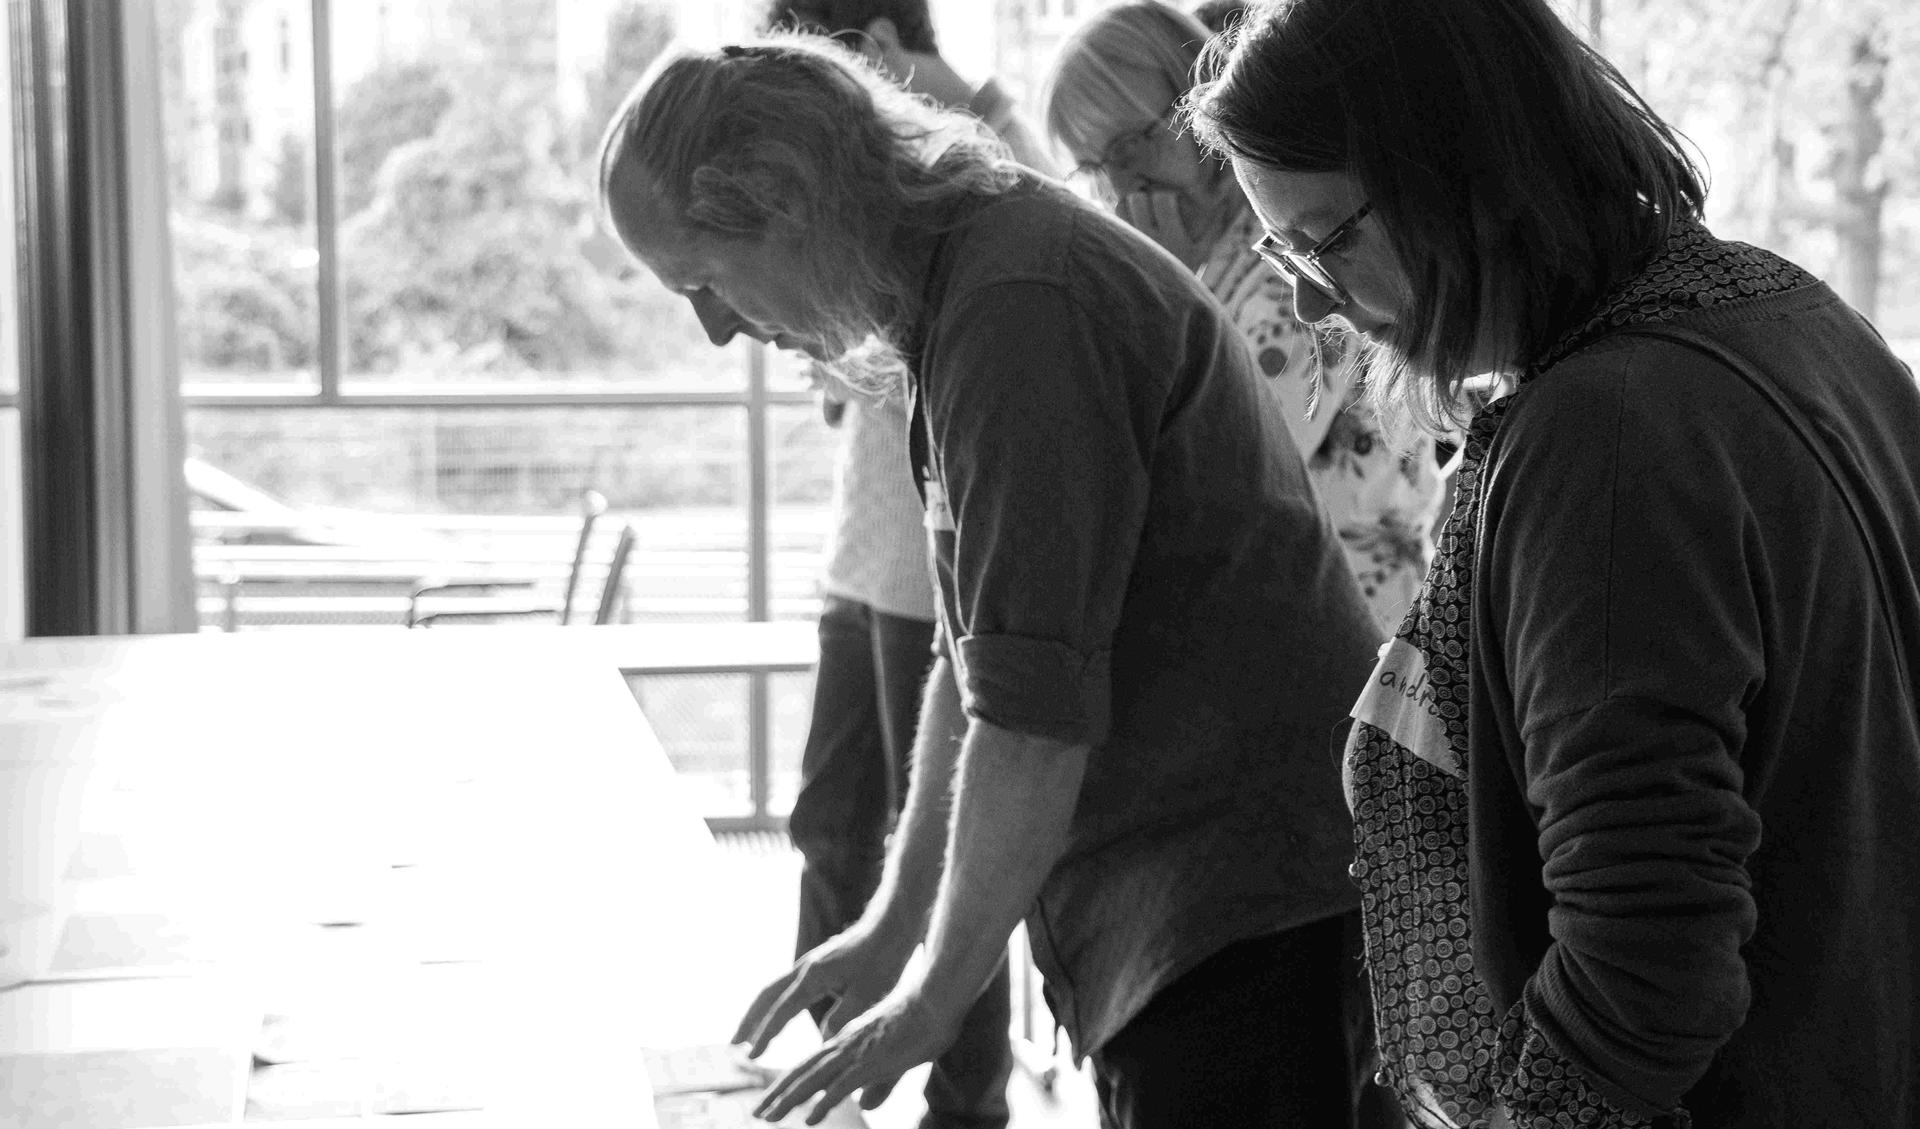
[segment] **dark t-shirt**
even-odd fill
[[[1099,1048],[1163,987],[1227,944],[1351,910],[1359,899],[1346,871],[1353,844],[1335,767],[1343,722],[1381,641],[1282,421],[1263,411],[1255,369],[1233,324],[1188,271],[1149,240],[1047,181],[1027,180],[1006,195],[975,201],[931,251],[925,320],[915,330],[914,447],[926,494],[942,626],[968,715],[1006,728],[1094,747],[1066,849],[1027,918],[1056,1011],[1082,1053]]]

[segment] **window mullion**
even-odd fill
[[[748,481],[748,620],[757,622],[770,619],[770,518],[771,478],[769,402],[767,346],[757,341],[747,347]]]
[[[747,619],[758,623],[771,619],[771,592],[770,509],[772,497],[768,373],[768,346],[755,341],[747,347],[748,486],[747,583]],[[766,671],[754,671],[749,678],[748,745],[750,798],[754,823],[764,826],[769,820],[772,756],[772,686]]]
[[[319,383],[318,402],[335,404],[341,397],[342,348],[340,286],[337,233],[336,150],[334,124],[331,0],[311,0],[313,95],[315,206],[314,211],[317,260],[317,359]]]

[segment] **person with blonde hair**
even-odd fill
[[[908,440],[938,582],[939,657],[927,688],[907,801],[875,894],[855,923],[807,953],[750,1005],[737,1034],[756,1053],[799,1012],[830,999],[824,1046],[773,1086],[757,1112],[776,1120],[817,1094],[812,1119],[856,1091],[872,1107],[908,1068],[938,1056],[1002,959],[1013,926],[1024,917],[1053,1012],[1093,1067],[1105,1127],[1350,1123],[1367,1018],[1357,953],[1358,896],[1344,869],[1352,834],[1329,758],[1347,699],[1380,640],[1286,430],[1260,410],[1259,380],[1234,327],[1193,275],[1124,223],[1011,162],[974,119],[909,96],[855,55],[820,37],[797,36],[662,57],[616,115],[603,144],[600,189],[611,228],[663,285],[686,296],[717,344],[740,333],[804,352],[873,388],[902,380],[911,406]]]
[[[1209,150],[1228,157],[1263,226],[1262,251],[1291,281],[1302,320],[1336,319],[1364,338],[1382,402],[1437,429],[1468,422],[1455,502],[1427,585],[1356,702],[1344,760],[1384,1076],[1421,1126],[1774,1127],[1920,1125],[1920,842],[1912,826],[1920,794],[1920,390],[1871,325],[1805,269],[1763,249],[1715,237],[1701,221],[1706,187],[1675,131],[1542,0],[1281,0],[1255,8],[1209,58],[1190,106]],[[1515,389],[1473,411],[1461,388],[1491,372]]]
[[[1398,628],[1425,576],[1443,489],[1432,438],[1417,432],[1391,440],[1365,394],[1351,337],[1338,327],[1310,328],[1292,314],[1293,287],[1288,278],[1270,270],[1255,247],[1261,228],[1225,161],[1207,156],[1181,128],[1179,108],[1209,33],[1195,18],[1159,0],[1129,0],[1095,13],[1061,45],[1044,88],[1045,122],[1056,144],[1071,156],[1098,196],[1114,202],[1120,215],[1189,265],[1227,309],[1246,339],[1264,378],[1272,411],[1286,422],[1342,540],[1346,556],[1384,634]]]

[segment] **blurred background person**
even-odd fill
[[[1350,566],[1384,635],[1398,628],[1425,576],[1443,490],[1432,439],[1420,433],[1389,437],[1364,395],[1351,336],[1339,328],[1310,328],[1294,317],[1291,281],[1268,266],[1254,247],[1264,232],[1225,162],[1207,155],[1180,127],[1178,109],[1210,33],[1197,19],[1159,0],[1131,0],[1098,12],[1063,43],[1044,88],[1045,124],[1056,145],[1073,160],[1095,195],[1199,274],[1245,336],[1267,385],[1272,410],[1285,420],[1341,539]]]
[[[904,396],[860,394],[815,366],[825,418],[839,428],[813,706],[788,832],[802,859],[796,955],[810,951],[857,920],[878,884],[888,835],[904,802],[923,686],[932,667],[935,607],[922,505],[910,471]],[[990,78],[976,85],[961,77],[939,51],[926,0],[776,0],[763,15],[762,27],[826,34],[859,53],[905,89],[980,118],[1029,166],[1051,172],[1048,157],[1004,90]],[[926,1129],[998,1129],[1009,1121],[1005,1089],[1012,1066],[1010,973],[1002,967],[968,1015],[952,1049],[935,1060],[926,1087]]]
[[[1219,34],[1225,31],[1229,24],[1236,22],[1243,16],[1248,6],[1246,0],[1205,0],[1190,9],[1195,18],[1213,34]]]
[[[1920,585],[1920,391],[1874,327],[1808,271],[1762,248],[1717,238],[1701,221],[1706,186],[1682,138],[1543,0],[1296,0],[1257,7],[1211,64],[1192,111],[1198,135],[1231,161],[1304,320],[1339,319],[1367,340],[1383,403],[1435,430],[1460,426],[1468,380],[1498,372],[1518,388],[1472,413],[1450,520],[1426,588],[1360,696],[1345,760],[1384,1073],[1422,1126],[1774,1127],[1920,1125],[1920,841],[1911,830],[1920,802]]]

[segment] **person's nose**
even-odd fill
[[[1314,324],[1334,314],[1343,303],[1338,302],[1310,282],[1296,278],[1293,282],[1293,311],[1296,319],[1305,324]]]
[[[688,297],[696,314],[711,343],[717,346],[725,346],[745,327],[745,323],[733,309],[710,292],[703,290]]]

